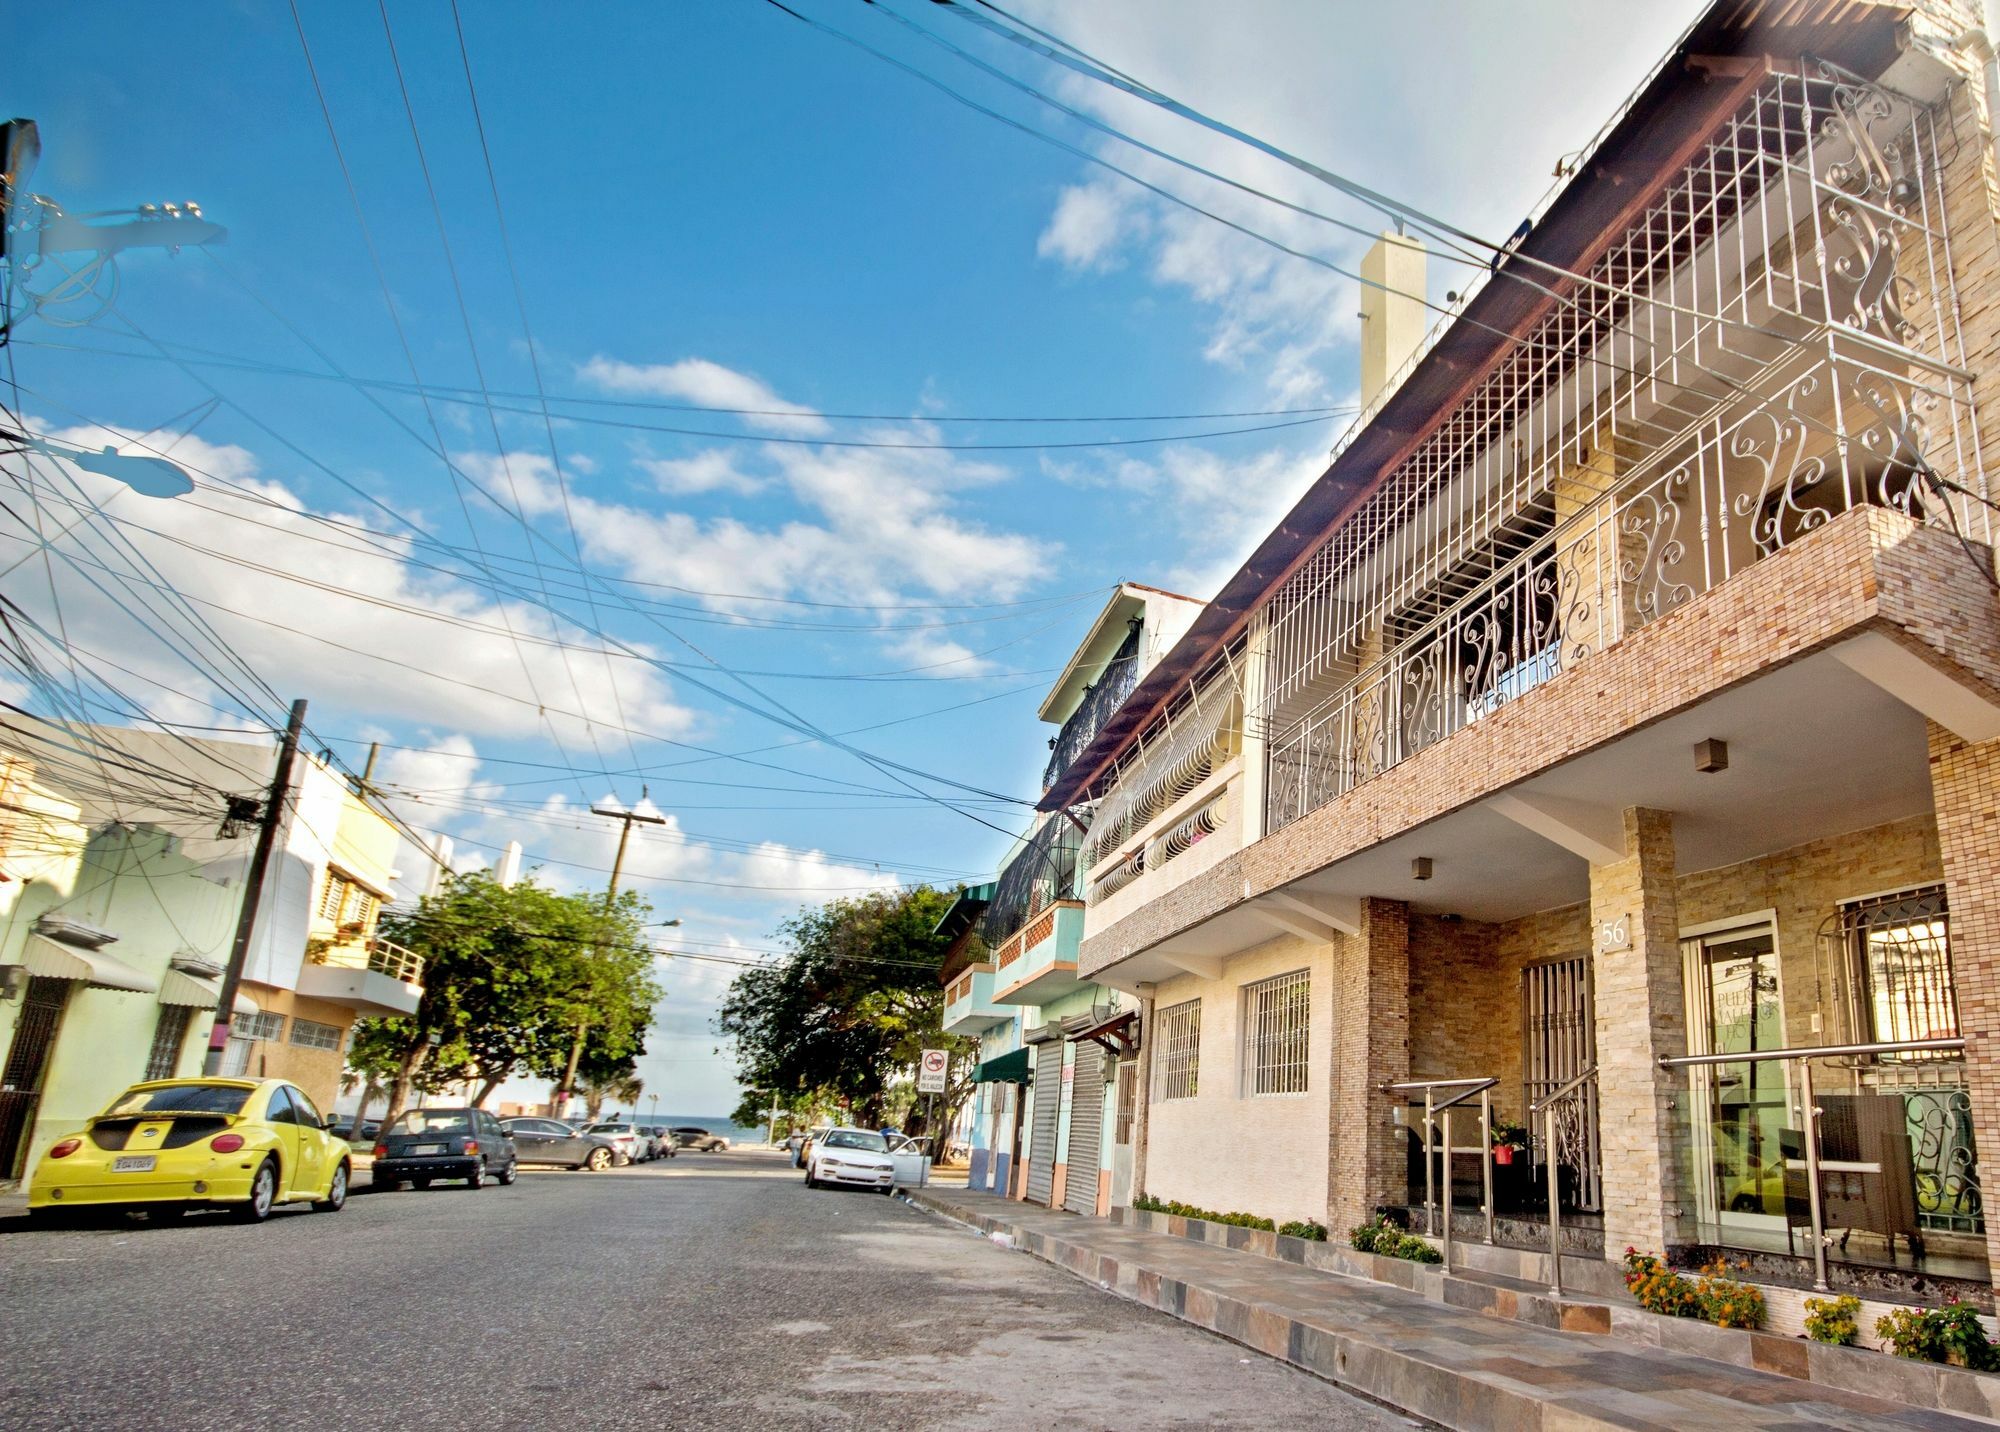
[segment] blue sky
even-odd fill
[[[771,949],[774,922],[803,900],[899,880],[978,878],[1005,848],[995,829],[915,797],[880,771],[701,689],[844,732],[876,754],[983,788],[1033,798],[1046,750],[1038,697],[1120,577],[1207,595],[1317,471],[1345,416],[1229,437],[1089,450],[896,451],[834,442],[1007,444],[1173,436],[1289,418],[1044,425],[957,421],[968,416],[1101,416],[1337,407],[1354,399],[1354,285],[1149,195],[765,4],[463,5],[467,47],[528,321],[524,332],[448,7],[389,5],[416,138],[375,8],[304,2],[299,12],[368,229],[364,240],[287,7],[82,4],[23,12],[7,105],[40,121],[45,154],[32,186],[74,214],[191,198],[231,233],[213,253],[129,255],[106,311],[87,301],[22,323],[13,353],[30,423],[80,438],[142,433],[199,471],[197,494],[174,503],[123,494],[107,512],[280,692],[312,700],[314,729],[350,761],[386,740],[385,776],[413,824],[454,833],[463,860],[517,838],[555,884],[598,885],[615,835],[578,809],[613,786],[630,803],[643,781],[675,825],[634,852],[633,879],[693,952]],[[1694,14],[1690,5],[1359,5],[1128,3],[1023,11],[1179,98],[1484,233],[1504,236]],[[1058,71],[919,0],[820,4],[796,8],[988,104],[1328,261],[1351,266],[1363,241],[1164,168],[1024,99],[896,21],[901,18],[1173,152],[1366,226],[1375,218],[1269,161]],[[220,686],[58,567],[55,590],[77,645],[128,667],[155,716],[201,725],[243,719]],[[666,1110],[721,1112],[735,1099],[708,1023],[729,966],[664,963],[670,997],[644,1071]],[[433,399],[339,382],[294,329],[350,376],[466,391]],[[547,392],[637,407],[560,403],[546,426],[531,396],[473,397],[534,394],[530,341]],[[465,304],[462,314],[415,146],[421,140]],[[8,594],[46,613],[52,592],[26,568]],[[763,418],[668,409],[660,404],[769,409]],[[975,802],[983,820],[1012,827],[1021,808]],[[1463,277],[1434,263],[1434,297]]]

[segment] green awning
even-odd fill
[[[1028,1084],[1030,1076],[1030,1051],[1024,1048],[981,1063],[974,1069],[973,1078],[974,1083],[1001,1082]]]

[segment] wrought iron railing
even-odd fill
[[[1134,623],[1128,635],[1051,742],[1051,753],[1043,778],[1043,790],[1049,789],[1076,758],[1084,751],[1138,683],[1140,626]]]
[[[1056,813],[1045,820],[1023,843],[996,880],[994,892],[981,919],[981,936],[989,947],[998,947],[1055,901],[1078,898],[1079,863],[1083,833],[1067,813]]]
[[[1589,1178],[1596,1178],[1598,1154],[1596,1084],[1597,1066],[1591,1065],[1530,1105],[1529,1120],[1531,1135],[1539,1118],[1540,1154],[1545,1175],[1548,1217],[1550,1287],[1552,1296],[1562,1298],[1561,1172],[1565,1167],[1588,1172]]]
[[[1979,541],[1992,540],[1945,215],[1943,174],[1958,141],[1933,111],[1811,60],[1794,73],[1773,75],[1592,269],[1335,532],[1301,563],[1264,610],[1265,680],[1249,722],[1270,741],[1267,830],[1299,818],[1855,506],[1881,505]]]

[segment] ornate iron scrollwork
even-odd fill
[[[1689,481],[1689,470],[1684,466],[1629,500],[1616,519],[1621,551],[1619,566],[1621,587],[1632,593],[1632,609],[1640,623],[1651,622],[1696,596],[1695,587],[1673,575],[1672,570],[1687,554],[1686,542],[1680,535],[1684,493]],[[1636,539],[1643,546],[1637,556],[1623,556],[1624,538]]]
[[[1897,222],[1883,218],[1882,210],[1903,218],[1919,193],[1912,147],[1900,132],[1878,142],[1872,127],[1897,121],[1897,104],[1886,92],[1860,82],[1822,62],[1819,73],[1829,87],[1829,105],[1819,123],[1819,134],[1834,156],[1825,166],[1820,178],[1837,193],[1824,206],[1830,237],[1847,249],[1829,262],[1829,319],[1872,333],[1886,340],[1916,346],[1920,332],[1905,310],[1918,289],[1899,273],[1900,241]]]

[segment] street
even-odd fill
[[[810,1192],[779,1156],[737,1150],[597,1174],[531,1170],[513,1187],[360,1193],[339,1216],[284,1208],[259,1228],[210,1217],[49,1232],[0,1218],[0,1426],[11,1428],[369,1427],[986,1428],[996,1425],[1093,1428],[1411,1427],[1410,1421],[1233,1344],[1147,1311],[896,1201],[861,1192]]]

